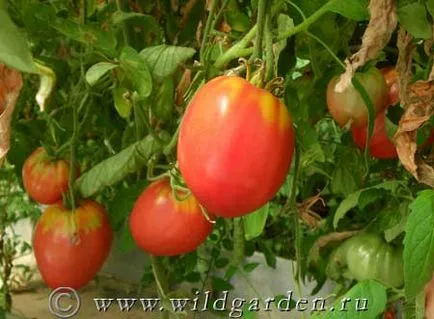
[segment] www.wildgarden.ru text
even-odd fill
[[[95,304],[99,312],[106,312],[115,307],[119,307],[120,312],[128,312],[134,309],[134,307],[140,307],[146,312],[151,312],[168,310],[174,312],[198,312],[215,311],[219,312],[228,311],[229,318],[239,318],[243,316],[243,311],[256,312],[267,312],[274,311],[283,312],[298,311],[302,312],[307,311],[353,311],[362,312],[368,310],[368,299],[364,298],[344,298],[340,300],[339,307],[335,308],[326,306],[327,298],[314,298],[310,300],[307,298],[293,299],[293,291],[288,291],[287,295],[283,298],[254,298],[250,299],[240,298],[235,298],[229,301],[229,291],[224,291],[221,297],[211,301],[211,291],[205,291],[203,297],[198,294],[193,298],[169,298],[166,303],[162,303],[160,298],[94,298]]]

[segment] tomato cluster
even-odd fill
[[[33,152],[25,162],[22,171],[24,187],[31,198],[42,204],[49,205],[44,211],[36,225],[32,239],[35,258],[39,270],[44,281],[50,288],[67,287],[78,289],[87,284],[101,268],[110,251],[113,235],[106,212],[102,206],[93,200],[84,200],[79,202],[77,207],[73,211],[65,206],[62,202],[64,195],[68,190],[70,166],[68,162],[62,159],[56,160],[50,158],[44,148],[40,147]],[[80,175],[79,170],[76,166],[76,176]]]

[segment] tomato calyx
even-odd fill
[[[153,182],[158,181],[164,179],[169,179],[169,183],[172,191],[172,195],[175,200],[179,202],[182,202],[188,199],[192,194],[191,190],[187,186],[183,178],[179,169],[178,162],[169,164],[169,169],[163,173],[158,175],[154,175],[154,171],[157,167],[156,163],[159,157],[155,156],[148,161],[147,172],[147,177],[148,181]],[[199,206],[206,220],[211,224],[215,224],[216,222],[210,215],[204,207],[198,201],[198,206]]]

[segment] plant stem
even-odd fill
[[[128,45],[130,41],[128,29],[125,21],[123,22],[122,23],[122,29],[124,41],[125,46],[126,45]],[[127,1],[121,0],[116,0],[116,4],[117,8],[118,11],[123,12],[124,10],[124,3]]]
[[[329,47],[327,44],[318,37],[311,33],[307,31],[305,33],[309,36],[314,39],[323,46],[334,59],[345,71],[346,67],[345,64],[341,61]]]
[[[303,22],[299,24],[285,33],[279,36],[276,40],[279,41],[283,40],[292,36],[300,32],[307,30],[308,27],[315,22],[324,14],[329,11],[329,7],[331,3],[338,1],[336,0],[331,0],[325,4],[314,13],[303,21]]]
[[[268,12],[266,16],[265,33],[265,82],[269,81],[273,78],[275,69],[274,66],[275,61],[274,60],[273,44],[272,31],[271,32],[272,24],[272,19],[270,13]]]
[[[160,298],[166,300],[167,298],[165,292],[168,288],[168,285],[166,276],[163,265],[162,264],[160,258],[155,256],[151,256],[152,264],[152,269],[154,277],[157,287]],[[164,310],[163,314],[163,318],[168,318],[169,314],[167,310]]]
[[[167,144],[163,151],[163,153],[167,156],[171,153],[174,148],[176,147],[179,135],[181,124],[182,123],[180,123],[177,128],[169,143],[170,144]]]
[[[212,0],[210,11],[207,19],[201,44],[200,53],[200,60],[202,64],[205,64],[205,50],[207,46],[207,44],[206,46],[208,40],[212,25],[213,18],[216,8],[218,0]]]
[[[254,51],[251,57],[252,60],[259,57],[262,50],[262,42],[264,34],[265,23],[267,7],[267,0],[259,0],[258,5],[257,27],[256,38],[254,49]]]
[[[243,260],[244,260],[245,254],[245,246],[244,227],[242,217],[237,217],[239,218],[234,218],[233,223],[234,231],[233,235],[234,245],[234,252],[232,265],[235,267],[239,267]]]

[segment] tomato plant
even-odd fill
[[[51,160],[46,152],[41,146],[35,150],[24,163],[22,173],[24,186],[30,197],[41,204],[52,204],[62,199],[62,194],[68,190],[68,186],[70,165],[66,160]],[[77,169],[77,176],[79,172],[77,167]]]
[[[362,97],[357,89],[352,84],[342,92],[336,92],[336,85],[340,81],[340,76],[335,76],[330,81],[327,87],[327,104],[329,111],[332,116],[342,128],[350,122],[359,126],[367,124],[368,118],[368,109]],[[365,72],[357,74],[356,77],[367,92],[373,104],[375,114],[381,111],[388,105],[388,89],[384,78],[381,72],[376,68],[371,68]]]
[[[33,236],[33,248],[38,268],[46,284],[53,289],[60,287],[68,287],[79,289],[93,279],[102,266],[110,251],[113,235],[105,210],[100,204],[90,200],[83,200],[74,212],[59,203],[47,207],[38,221]]]
[[[177,194],[184,200],[179,200],[174,197],[168,178],[155,182],[148,186],[138,198],[130,215],[129,222],[131,233],[138,246],[145,251],[156,256],[171,256],[184,254],[194,251],[198,246],[204,242],[213,229],[212,223],[206,219],[198,203],[194,197],[190,194],[185,200],[181,197],[186,194]]]
[[[385,125],[386,117],[386,110],[377,115],[374,124],[374,128],[370,142],[369,149],[370,155],[376,158],[383,159],[389,159],[398,157],[394,142],[390,139],[387,133]],[[367,126],[357,126],[353,124],[351,127],[352,136],[357,146],[361,149],[365,149],[368,132]]]
[[[223,76],[212,80],[198,90],[188,106],[181,125],[178,146],[178,158],[180,170],[188,186],[199,201],[208,210],[215,215],[227,217],[236,217],[250,213],[264,205],[273,197],[282,185],[289,170],[294,150],[295,136],[291,117],[285,105],[270,93],[254,86],[242,78]]]

